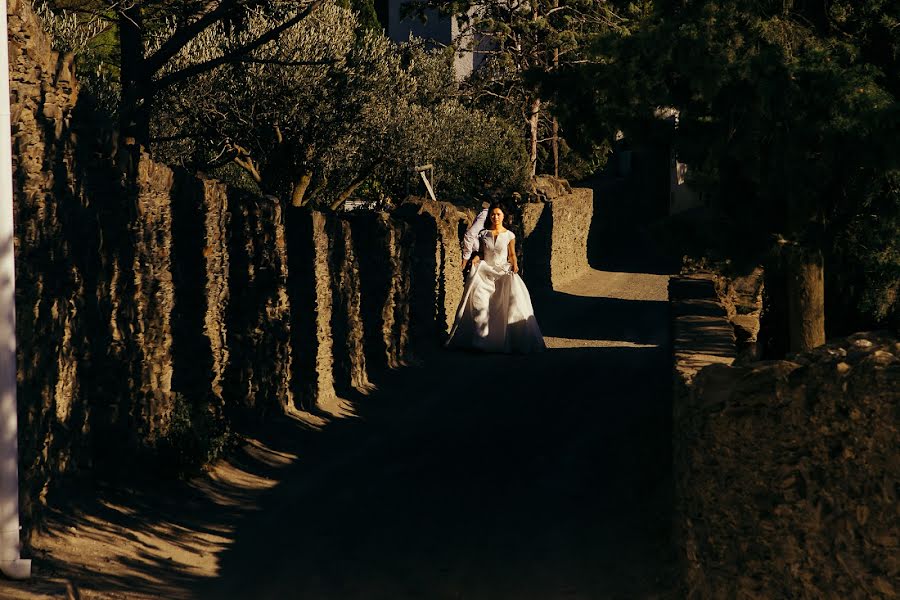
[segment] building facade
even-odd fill
[[[486,55],[483,50],[487,47],[484,39],[476,39],[471,32],[464,31],[458,17],[443,17],[433,10],[425,11],[424,20],[416,16],[403,16],[407,6],[417,0],[384,0],[377,5],[377,11],[390,39],[397,42],[405,42],[412,38],[424,40],[430,47],[443,47],[454,45],[457,49],[454,58],[454,68],[457,80],[462,80],[471,74],[483,61]]]

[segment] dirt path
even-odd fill
[[[367,599],[606,599],[673,598],[670,582],[670,363],[665,275],[593,271],[560,291],[535,295],[535,309],[551,350],[535,356],[492,356],[436,351],[418,366],[391,373],[375,393],[357,403],[358,417],[337,421],[319,432],[285,419],[202,480],[155,490],[104,490],[100,496],[79,497],[53,518],[51,531],[36,538],[35,578],[27,583],[0,582],[0,598],[38,598]]]
[[[668,418],[669,414],[666,279],[593,272],[562,292],[535,298],[551,351],[543,355],[516,357],[440,353],[420,368],[407,370],[388,396],[370,398],[360,420],[341,424],[285,471],[281,483],[262,499],[260,511],[237,526],[236,541],[221,557],[221,578],[199,589],[202,598],[511,598],[659,598],[667,559]]]

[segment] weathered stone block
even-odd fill
[[[523,204],[522,209],[522,220],[524,239],[520,242],[523,246],[523,276],[531,286],[548,286],[556,288],[577,277],[590,269],[587,257],[587,241],[593,215],[593,190],[586,188],[569,188],[565,194],[561,192],[546,202]]]

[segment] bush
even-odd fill
[[[889,171],[884,176],[867,178],[864,189],[856,192],[863,198],[858,209],[845,221],[835,223],[835,240],[826,264],[826,291],[833,309],[831,323],[825,322],[833,335],[840,335],[850,331],[880,327],[900,327],[900,171]]]
[[[221,456],[233,440],[233,435],[225,419],[211,410],[208,403],[193,405],[181,394],[176,394],[172,412],[164,433],[156,442],[156,450],[159,459],[158,464],[164,465],[164,470],[180,475],[193,473],[208,465]]]

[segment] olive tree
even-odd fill
[[[449,56],[408,45],[397,46],[381,34],[358,27],[356,14],[335,4],[327,2],[278,38],[249,52],[238,61],[231,61],[172,86],[164,101],[157,102],[153,120],[157,154],[170,161],[180,160],[187,166],[220,174],[225,167],[238,168],[265,192],[289,198],[295,207],[313,203],[337,208],[366,181],[374,181],[394,193],[402,193],[411,164],[434,162],[449,194],[461,195],[479,185],[508,190],[522,186],[521,154],[504,142],[512,130],[499,119],[493,119],[459,104]],[[213,26],[184,47],[167,68],[179,73],[194,64],[206,64],[257,37],[279,16],[253,10],[239,31],[222,25]]]

